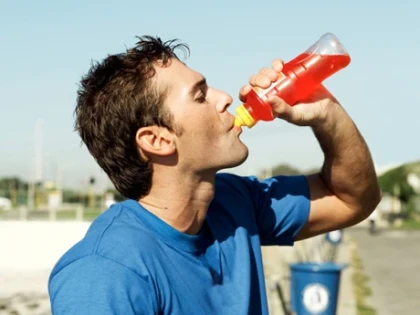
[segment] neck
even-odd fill
[[[214,182],[215,174],[204,176],[200,176],[196,174],[170,174],[167,169],[163,172],[159,172],[155,169],[152,182],[152,187],[148,195],[138,201],[149,211],[174,228],[181,232],[194,235],[200,231],[206,216],[208,208],[214,196]]]

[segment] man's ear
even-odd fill
[[[136,141],[137,145],[146,155],[167,156],[175,154],[176,148],[174,138],[174,136],[167,128],[155,126],[147,126],[139,129],[136,134]]]

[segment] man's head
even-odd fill
[[[163,42],[158,38],[146,36],[141,38],[135,47],[121,54],[111,55],[101,62],[94,64],[87,75],[83,77],[79,89],[76,110],[76,128],[88,149],[101,167],[108,175],[118,191],[127,198],[138,199],[148,193],[151,187],[153,170],[157,166],[177,169],[181,172],[205,173],[218,171],[223,168],[236,166],[247,158],[247,148],[238,140],[239,129],[233,128],[233,116],[226,111],[233,99],[225,93],[208,87],[202,75],[192,70],[179,60],[174,51],[179,48],[188,53],[188,47],[175,41]]]

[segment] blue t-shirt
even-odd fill
[[[259,182],[255,177],[244,177],[228,174],[216,174],[215,198],[210,205],[203,227],[198,235],[187,235],[176,230],[145,209],[136,200],[127,200],[114,205],[94,221],[83,239],[69,250],[57,263],[50,276],[49,291],[53,314],[90,314],[98,315],[117,314],[121,315],[144,314],[221,314],[268,314],[261,250],[260,245],[293,245],[296,235],[307,221],[310,205],[308,184],[304,176],[280,176]]]

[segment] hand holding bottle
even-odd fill
[[[324,86],[320,85],[308,96],[304,100],[300,101],[293,106],[287,103],[276,95],[271,96],[265,101],[272,106],[273,113],[277,117],[283,119],[293,124],[301,126],[312,126],[325,120],[328,114],[338,102]],[[251,76],[249,80],[249,84],[241,88],[239,97],[242,102],[246,101],[248,93],[250,93],[253,89],[257,91],[268,88],[273,82],[276,82],[283,69],[283,60],[275,59],[272,64],[272,68],[263,68],[257,73]]]
[[[250,78],[251,89],[245,87],[241,94],[247,96],[240,99],[245,103],[236,108],[235,125],[251,128],[259,121],[270,121],[279,116],[296,124],[307,125],[320,119],[322,115],[322,100],[333,98],[321,85],[324,80],[344,68],[350,63],[351,59],[348,53],[337,37],[331,33],[326,33],[308,49],[290,61],[284,64],[277,59],[273,64],[273,69],[265,68]],[[268,100],[273,101],[273,96],[279,97],[292,107],[306,102],[317,104],[314,109],[309,109],[299,106],[297,110],[292,111],[277,104],[276,113]]]

